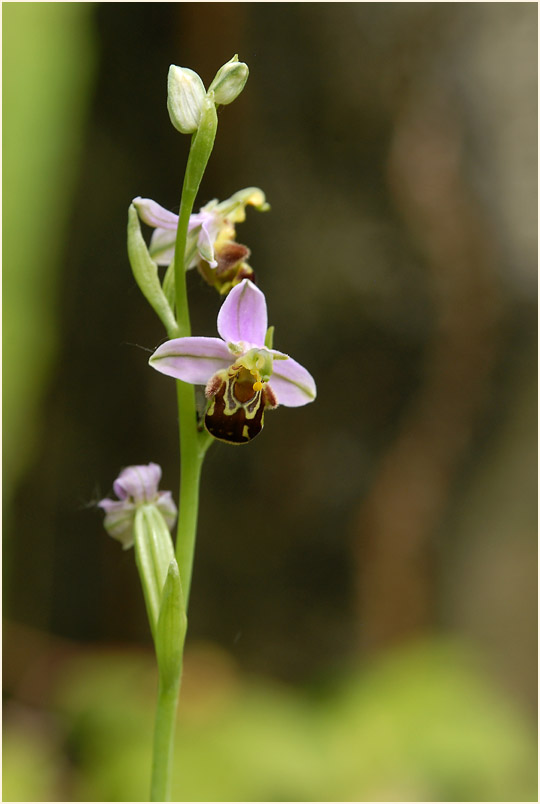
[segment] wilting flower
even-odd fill
[[[207,282],[215,287],[222,293],[226,292],[235,284],[254,273],[245,261],[251,253],[247,247],[235,242],[235,224],[245,220],[245,208],[250,205],[263,212],[270,208],[261,189],[251,187],[237,192],[231,198],[219,203],[215,198],[190,217],[186,250],[186,268],[197,267]],[[149,247],[150,256],[159,265],[169,265],[174,259],[175,245],[178,216],[162,207],[153,200],[139,197],[132,200],[142,221],[154,228]]]
[[[98,504],[105,512],[104,526],[110,535],[122,542],[125,550],[133,545],[133,529],[136,510],[140,505],[153,505],[161,512],[169,529],[173,527],[177,514],[177,510],[170,491],[158,491],[158,487],[161,477],[162,471],[160,466],[154,463],[146,465],[130,466],[123,470],[113,484],[113,490],[119,500],[102,499]]]
[[[208,402],[204,420],[206,428],[215,438],[235,444],[247,443],[262,430],[265,409],[275,407],[279,404],[291,407],[301,406],[315,400],[316,386],[313,378],[305,368],[287,355],[272,348],[267,339],[267,310],[265,296],[248,278],[231,291],[221,307],[217,320],[217,327],[220,337],[189,337],[174,339],[163,343],[150,358],[150,365],[165,374],[188,383],[205,385]]]

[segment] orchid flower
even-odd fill
[[[245,279],[235,286],[222,304],[217,319],[217,327],[220,337],[187,337],[170,340],[162,344],[150,358],[150,365],[160,372],[188,383],[205,385],[208,402],[204,420],[205,427],[211,435],[220,440],[235,444],[247,443],[262,430],[265,408],[275,408],[279,404],[294,408],[311,402],[316,398],[316,386],[313,378],[305,368],[287,355],[273,349],[267,334],[267,308],[264,294],[249,279]]]
[[[248,204],[263,212],[270,208],[261,189],[251,187],[240,191],[221,203],[214,199],[201,208],[199,212],[191,215],[188,227],[188,240],[186,252],[186,268],[194,268],[201,259],[213,269],[218,267],[217,251],[219,247],[233,241],[235,237],[235,229],[234,224],[245,220],[245,209]],[[164,208],[151,199],[138,197],[132,200],[142,221],[155,229],[151,238],[149,252],[153,260],[159,265],[168,265],[173,261],[178,220],[178,216]]]
[[[138,507],[147,504],[152,504],[161,511],[169,530],[173,527],[177,514],[177,510],[170,491],[158,491],[158,487],[161,477],[162,471],[160,466],[154,463],[146,465],[130,466],[123,470],[113,484],[113,490],[119,500],[102,499],[98,504],[105,512],[104,526],[110,535],[120,541],[125,550],[132,546],[134,538],[133,534],[135,515]]]

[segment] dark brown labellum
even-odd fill
[[[257,391],[253,390],[253,380],[239,381],[237,373],[227,375],[210,398],[204,421],[206,429],[215,438],[233,444],[246,444],[261,432],[264,424],[264,412],[269,400],[266,388]]]

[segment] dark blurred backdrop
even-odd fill
[[[25,702],[24,674],[39,665],[41,678],[56,671],[43,639],[72,648],[151,644],[133,558],[105,534],[96,504],[124,465],[154,461],[163,465],[163,487],[177,492],[179,478],[174,383],[147,368],[148,353],[163,339],[161,325],[138,292],[126,258],[126,214],[131,198],[141,194],[177,211],[188,144],[169,124],[165,101],[169,63],[192,67],[208,85],[218,67],[236,53],[251,67],[248,85],[235,104],[220,109],[217,142],[200,192],[199,205],[253,184],[263,188],[273,209],[262,216],[251,210],[238,230],[267,298],[276,347],[296,356],[316,377],[320,396],[312,406],[269,413],[262,436],[244,449],[214,445],[204,468],[188,642],[217,645],[245,672],[300,685],[367,662],[414,641],[448,634],[472,646],[484,663],[487,677],[532,724],[536,691],[536,436],[537,8],[533,3],[6,3],[4,7],[4,302],[4,549],[5,679],[8,701]],[[219,299],[193,271],[188,277],[194,333],[214,336]]]

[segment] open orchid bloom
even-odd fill
[[[188,228],[188,239],[186,251],[186,268],[194,268],[201,259],[212,269],[218,268],[219,249],[235,240],[235,223],[245,220],[245,207],[250,205],[261,211],[269,209],[264,193],[260,189],[251,187],[237,192],[230,198],[220,203],[216,200],[211,201],[190,217]],[[149,248],[150,257],[159,265],[168,265],[173,261],[178,220],[178,216],[162,207],[154,201],[138,197],[132,200],[142,221],[155,229],[152,235]]]
[[[158,487],[161,477],[162,471],[160,466],[154,463],[146,465],[130,466],[123,470],[113,484],[113,490],[119,500],[102,499],[98,504],[105,512],[104,526],[110,535],[120,541],[125,550],[133,545],[133,529],[136,510],[140,505],[151,504],[156,506],[162,514],[170,530],[173,526],[177,515],[177,510],[170,491],[158,491]]]
[[[316,396],[316,386],[313,378],[305,368],[287,355],[271,348],[267,343],[267,310],[265,296],[249,279],[245,279],[233,288],[218,313],[217,326],[220,337],[189,337],[174,339],[163,343],[150,358],[150,365],[165,374],[188,383],[205,385],[208,402],[204,420],[206,428],[215,438],[235,444],[247,443],[262,430],[265,408],[273,408],[280,404],[291,407],[297,407],[313,401]]]

